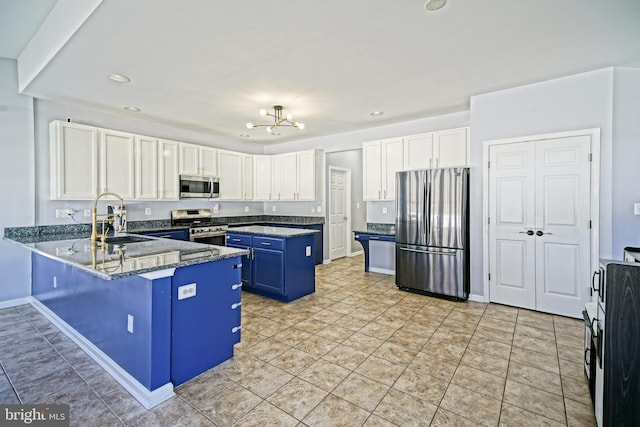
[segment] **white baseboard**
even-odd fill
[[[331,263],[331,259],[324,259],[323,262],[323,264],[329,264]]]
[[[91,342],[35,298],[29,297],[29,303],[49,320],[63,333],[73,341],[88,355],[94,360],[131,394],[136,399],[147,409],[153,408],[155,406],[174,396],[173,388],[173,384],[169,382],[158,388],[152,391],[149,390]]]
[[[369,272],[380,273],[380,274],[395,275],[395,271],[394,270],[378,268],[376,267],[369,267]]]
[[[30,303],[31,299],[31,297],[24,297],[22,298],[18,298],[10,300],[0,302],[0,309],[9,308]]]
[[[475,294],[469,294],[468,300],[470,301],[477,302],[487,302],[489,301],[485,301],[484,296]]]
[[[363,250],[359,250],[361,251],[351,252],[352,253],[348,254],[348,257],[352,257],[357,256],[364,254],[364,251]]]

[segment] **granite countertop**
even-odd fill
[[[113,238],[105,246],[92,247],[90,239],[86,234],[73,237],[68,234],[54,235],[49,234],[38,239],[33,236],[24,237],[4,238],[39,254],[73,266],[103,279],[109,280],[152,272],[163,269],[189,266],[248,254],[247,250],[169,239],[158,238],[126,233]]]
[[[367,228],[365,229],[353,230],[354,233],[358,233],[376,235],[395,236],[395,224],[385,224],[371,223],[367,223]]]
[[[284,238],[302,236],[320,232],[318,230],[293,228],[250,225],[251,226],[229,227],[228,232],[261,235]]]

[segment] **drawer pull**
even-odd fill
[[[240,301],[239,303],[235,303],[231,305],[231,308],[235,310],[237,308],[241,306],[242,304]]]
[[[237,327],[233,327],[231,331],[233,332],[231,333],[236,333],[240,331],[241,330],[241,326],[235,326]]]
[[[230,240],[234,241],[232,242],[240,242],[241,240],[242,239],[234,238]]]
[[[262,245],[269,246],[272,244],[268,242],[261,242]]]
[[[232,290],[236,290],[240,288],[241,288],[242,285],[240,284],[233,284],[231,288]]]

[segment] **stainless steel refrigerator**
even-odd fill
[[[469,275],[469,171],[466,167],[398,172],[396,177],[396,284],[399,289],[463,300],[468,298],[470,286]]]

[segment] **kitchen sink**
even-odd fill
[[[106,244],[124,244],[141,242],[152,240],[144,236],[132,235],[125,236],[111,236],[106,238],[105,241]]]

